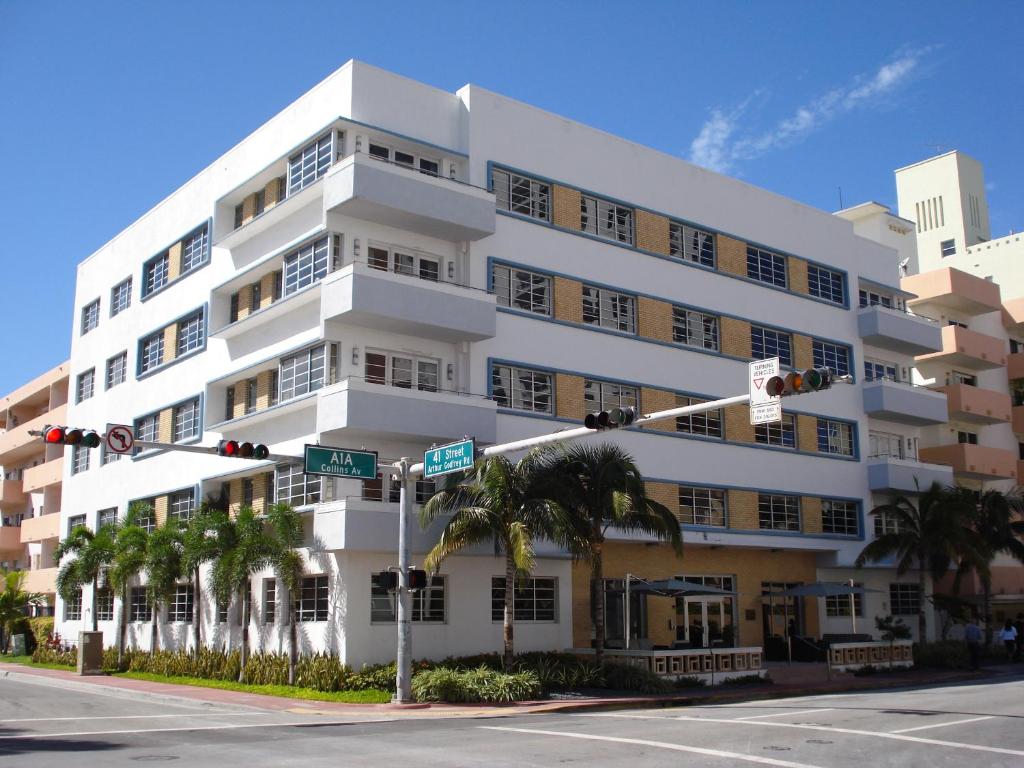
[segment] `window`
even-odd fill
[[[137,519],[137,525],[141,528],[148,532],[152,532],[156,527],[155,509],[156,501],[155,497],[137,500],[143,507],[139,512]]]
[[[885,361],[866,359],[864,364],[865,380],[870,381],[884,380],[899,381],[898,368],[896,364]]]
[[[152,259],[145,264],[143,268],[143,296],[147,296],[157,291],[165,286],[169,280],[169,254],[165,253]]]
[[[108,588],[99,588],[96,593],[96,617],[97,621],[112,621],[114,618],[114,596],[112,590]]]
[[[284,296],[287,296],[312,285],[322,279],[328,272],[329,238],[325,236],[313,242],[309,243],[286,255],[283,260],[283,282]]]
[[[759,522],[760,528],[766,530],[800,531],[800,524],[799,499],[795,496],[775,494],[759,494],[758,500]]]
[[[392,148],[372,141],[369,145],[369,156],[375,159],[387,161],[391,161],[395,164],[418,170],[422,173],[438,177],[440,166],[439,161],[435,159],[424,158],[402,150]]]
[[[203,312],[200,310],[179,321],[177,325],[177,357],[181,357],[189,352],[200,348],[203,342]]]
[[[686,345],[707,349],[719,350],[719,321],[717,316],[707,314],[697,311],[675,306],[673,310],[673,341]]]
[[[178,442],[200,436],[200,428],[199,397],[197,397],[173,407],[173,441]]]
[[[241,482],[242,484],[242,505],[246,507],[251,507],[253,503],[255,488],[254,480],[251,478],[243,478]]]
[[[98,327],[100,308],[100,300],[97,299],[83,307],[81,315],[81,336]]]
[[[870,453],[869,458],[885,458],[904,459],[903,443],[903,439],[902,435],[871,431],[869,433],[869,449]]]
[[[412,621],[424,623],[444,623],[446,619],[446,577],[442,575],[430,576],[427,588],[412,593]],[[371,574],[371,622],[396,622],[396,611],[391,593],[379,585],[377,574]]]
[[[274,624],[276,619],[276,579],[272,578],[264,578],[263,583],[262,616],[264,624]]]
[[[781,365],[792,365],[791,336],[787,333],[757,326],[751,326],[751,350],[753,359],[766,359],[778,357]]]
[[[917,615],[920,611],[921,600],[920,587],[916,584],[890,584],[890,613],[895,616],[904,615]]]
[[[209,253],[207,225],[203,224],[187,236],[182,242],[181,263],[181,276],[207,262]]]
[[[91,398],[94,394],[95,374],[95,367],[81,374],[77,377],[76,390],[76,403],[80,403]]]
[[[583,323],[590,324],[631,333],[635,333],[635,297],[605,289],[584,285],[582,289],[583,311]]]
[[[437,392],[439,383],[439,361],[427,358],[421,358],[390,353],[368,351],[365,355],[365,377],[367,382],[423,391]]]
[[[952,380],[954,384],[957,384],[977,387],[977,378],[974,374],[969,374],[954,370],[952,373]]]
[[[184,523],[191,519],[194,509],[194,489],[191,488],[171,493],[168,497],[168,510],[167,514],[168,518],[175,518]]]
[[[159,412],[148,414],[135,420],[135,438],[136,442],[154,442],[158,441],[159,431]],[[136,453],[147,449],[141,448],[137,448]]]
[[[268,383],[268,407],[270,407],[278,404],[279,380],[279,370],[272,370],[270,373],[270,379]]]
[[[581,230],[600,237],[633,244],[633,210],[606,200],[586,195],[581,195]]]
[[[812,339],[812,348],[813,366],[818,367],[827,367],[835,374],[841,376],[848,375],[850,371],[849,360],[850,350],[846,346],[822,341],[817,339]]]
[[[140,343],[140,349],[139,364],[140,372],[145,372],[153,369],[162,364],[164,352],[164,336],[163,329],[143,339]]]
[[[235,394],[235,386],[230,386],[226,388],[225,395],[225,420],[230,420],[234,418]]]
[[[421,253],[407,249],[390,249],[379,246],[369,246],[368,251],[368,264],[371,268],[388,271],[436,282],[440,279],[440,257]]]
[[[251,378],[246,380],[240,385],[243,389],[244,395],[244,414],[250,414],[255,412],[257,403],[257,395],[258,383],[256,378]]]
[[[327,574],[302,578],[298,598],[295,602],[295,619],[299,622],[311,622],[328,621],[328,586],[329,580]]]
[[[615,408],[638,407],[639,403],[637,387],[608,382],[584,379],[584,398],[587,409],[595,411],[605,411]]]
[[[718,438],[723,437],[722,426],[722,408],[716,410],[676,417],[676,431],[685,433]],[[707,400],[680,395],[676,395],[676,407],[681,407],[695,405],[707,402]]]
[[[880,294],[869,290],[859,289],[859,303],[860,307],[880,305],[887,308],[892,308],[894,304],[892,297],[885,294]]]
[[[844,281],[842,273],[812,264],[808,264],[808,285],[810,295],[841,305],[845,304],[845,292]]]
[[[217,623],[227,623],[229,618],[228,613],[229,615],[230,602],[222,602],[218,600],[216,604],[217,616]]]
[[[556,578],[530,577],[525,579],[516,579],[513,588],[513,621],[518,622],[528,621],[539,622],[558,622],[557,599],[557,582]],[[491,621],[499,622],[504,620],[506,577],[491,577]]]
[[[715,241],[713,235],[677,222],[669,222],[669,252],[671,256],[710,267],[715,267]]]
[[[239,318],[239,305],[240,297],[239,293],[235,293],[230,296],[229,321],[231,323],[237,322]]]
[[[817,429],[818,452],[847,456],[853,456],[853,450],[852,427],[849,423],[821,418],[817,418]]]
[[[333,160],[333,145],[334,133],[333,131],[312,142],[290,157],[288,167],[288,196],[292,195],[322,177],[327,171]]]
[[[102,509],[97,512],[97,525],[96,530],[98,531],[104,527],[116,523],[117,519],[117,507]]]
[[[72,457],[71,474],[74,475],[89,470],[90,449],[81,445],[72,445]]]
[[[275,500],[294,506],[299,506],[321,502],[321,477],[313,475],[304,475],[304,464],[298,463],[277,465],[276,488]]]
[[[685,524],[705,526],[722,527],[726,526],[725,505],[725,491],[717,489],[689,486],[679,486],[679,517],[681,522]]]
[[[127,352],[123,351],[107,360],[106,366],[105,387],[108,390],[115,386],[126,381],[127,373]]]
[[[176,585],[174,593],[168,605],[168,622],[184,622],[191,623],[193,618],[193,589],[191,584],[183,585]]]
[[[151,614],[146,587],[132,587],[130,590],[129,613],[129,621],[134,622],[140,622],[150,620]]]
[[[940,241],[940,253],[943,258],[955,255],[956,252],[955,239]]]
[[[852,603],[854,615],[859,617],[863,615],[862,594],[855,594],[849,595],[830,595],[825,597],[826,615],[830,617],[840,617],[844,616],[849,617],[851,614],[851,601]],[[862,587],[864,584],[855,582],[854,587]]]
[[[331,346],[331,360],[333,364],[336,354],[334,345],[320,345],[281,359],[280,368],[280,400],[285,401],[315,391],[333,382],[334,365],[328,366],[328,346]]]
[[[786,448],[796,448],[795,417],[791,414],[782,414],[782,421],[756,425],[754,430],[756,443],[778,446]]]
[[[253,312],[260,308],[262,301],[262,286],[260,282],[256,282],[249,287],[250,293],[250,305]]]
[[[900,534],[904,529],[904,524],[900,517],[884,513],[874,513],[874,533],[876,537],[889,534]]]
[[[855,502],[824,499],[822,503],[822,529],[824,533],[855,536],[859,533],[858,512],[858,506]]]
[[[964,444],[977,445],[978,443],[978,437],[977,433],[965,431],[958,431],[957,434],[958,443]]]
[[[68,518],[67,525],[67,535],[70,536],[75,529],[79,527],[86,527],[86,515],[82,514],[80,515],[75,515]]]
[[[113,463],[121,459],[122,454],[109,450],[105,441],[100,445],[101,459],[101,466]]]
[[[113,287],[111,293],[111,306],[110,313],[112,317],[129,308],[131,303],[132,278],[130,277]]]
[[[787,288],[786,257],[753,247],[747,246],[747,276],[754,280],[783,288]]]
[[[64,601],[64,621],[79,621],[82,617],[82,588],[77,588],[70,598]]]
[[[554,413],[553,376],[549,373],[524,368],[494,364],[492,368],[492,395],[498,406],[508,408],[546,413]]]
[[[494,168],[492,172],[492,184],[496,199],[496,208],[513,212],[546,221],[550,221],[550,186],[545,183],[500,169]]]
[[[494,264],[492,271],[492,284],[498,305],[549,316],[551,315],[552,280],[550,276]]]

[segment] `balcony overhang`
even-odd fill
[[[973,316],[998,311],[1002,308],[999,286],[987,280],[953,268],[944,268],[906,277],[901,280],[901,288],[917,295],[917,298],[907,301],[908,306],[913,307],[936,306]]]
[[[921,426],[945,423],[947,419],[947,399],[943,393],[905,383],[883,380],[863,382],[862,391],[865,414],[872,417],[909,425]]]
[[[51,539],[58,539],[60,530],[60,513],[53,513],[24,519],[21,526],[21,543],[39,542]]]
[[[1008,394],[963,384],[957,384],[937,388],[936,391],[945,393],[948,401],[949,419],[979,424],[992,424],[1010,421],[1012,416],[1012,403]]]
[[[953,325],[942,327],[942,351],[917,357],[917,363],[940,362],[947,365],[975,370],[989,370],[1005,366],[1007,362],[1007,353],[1003,341],[990,335]]]
[[[917,493],[927,491],[935,482],[944,488],[953,484],[953,470],[950,466],[886,457],[868,459],[868,469],[869,489],[874,492]]]
[[[919,355],[936,352],[942,349],[941,327],[931,320],[879,305],[874,305],[858,309],[858,330],[864,343],[881,348],[911,355]]]
[[[922,461],[951,466],[956,474],[966,478],[983,480],[1004,479],[1017,479],[1017,452],[1004,449],[963,443],[957,443],[920,449],[919,454]]]

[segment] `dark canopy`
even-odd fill
[[[859,586],[854,586],[844,583],[836,583],[819,582],[797,586],[783,591],[769,593],[768,597],[822,597],[844,595],[861,595],[880,591]]]
[[[734,592],[679,579],[672,578],[654,581],[631,580],[629,586],[630,592],[645,593],[652,593],[671,597],[713,595],[729,596],[737,594]]]

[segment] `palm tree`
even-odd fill
[[[80,591],[85,584],[92,584],[91,609],[92,632],[98,630],[97,608],[97,595],[101,576],[113,560],[115,544],[112,526],[105,526],[95,533],[82,524],[72,530],[67,538],[60,542],[54,551],[54,558],[59,563],[68,555],[74,555],[73,559],[67,560],[61,565],[56,581],[57,590],[65,601],[70,600],[75,593]]]
[[[159,526],[149,533],[144,566],[143,568],[147,578],[146,588],[152,616],[151,653],[155,653],[158,647],[158,633],[160,608],[172,599],[183,572],[183,536],[180,521],[176,518],[168,518]]]
[[[458,551],[483,542],[493,542],[495,553],[505,555],[504,612],[503,617],[504,666],[511,669],[514,650],[514,590],[516,577],[529,574],[534,564],[534,539],[543,536],[551,537],[557,520],[565,517],[563,509],[554,501],[544,495],[544,489],[549,486],[541,470],[538,453],[532,452],[514,464],[505,456],[495,456],[477,463],[473,469],[459,475],[453,475],[446,485],[427,501],[420,513],[421,526],[425,528],[440,516],[451,516],[440,538],[425,559],[425,569],[435,573],[444,559]]]
[[[623,532],[644,534],[668,542],[680,557],[683,550],[680,522],[670,510],[647,496],[643,478],[632,456],[619,446],[612,444],[591,445],[575,443],[545,454],[542,471],[549,473],[548,482],[553,484],[553,495],[569,513],[570,526],[560,526],[555,539],[570,551],[576,559],[588,561],[591,569],[591,600],[595,637],[595,658],[598,665],[603,662],[605,618],[601,601],[603,585],[603,551],[607,530],[613,527]]]
[[[924,642],[926,635],[926,591],[928,575],[937,580],[947,573],[953,563],[958,563],[965,559],[973,563],[984,563],[985,544],[969,526],[974,506],[963,493],[951,488],[944,488],[936,483],[920,495],[916,507],[906,496],[896,496],[888,503],[880,505],[871,510],[871,515],[884,515],[890,519],[894,530],[877,537],[866,545],[855,561],[857,568],[895,555],[897,574],[902,575],[916,567],[919,573],[920,609],[918,619],[919,641]]]
[[[243,682],[248,654],[250,613],[249,590],[253,574],[272,565],[276,551],[274,537],[267,529],[264,519],[257,515],[251,507],[243,506],[232,520],[224,538],[225,548],[213,564],[212,583],[217,598],[222,604],[229,602],[233,593],[239,597],[242,613],[242,637],[239,682]]]
[[[111,566],[107,573],[107,580],[118,594],[121,606],[118,622],[118,668],[122,669],[126,640],[127,618],[129,608],[129,587],[131,582],[136,579],[145,565],[149,534],[140,524],[142,519],[153,513],[149,505],[139,502],[133,502],[129,507],[123,520],[113,524],[114,551]]]
[[[289,668],[288,681],[290,685],[294,684],[298,657],[297,642],[297,631],[294,606],[294,600],[300,588],[305,566],[302,554],[299,550],[303,542],[303,525],[301,516],[290,504],[278,503],[271,506],[267,514],[267,520],[273,536],[273,544],[272,565],[277,576],[281,581],[287,593],[286,617],[289,624]]]
[[[26,573],[22,571],[11,571],[3,574],[0,583],[1,588],[0,595],[0,633],[2,637],[0,647],[6,653],[17,621],[24,619],[30,606],[38,605],[43,602],[43,596],[37,593],[28,592],[23,589]]]
[[[204,501],[196,512],[189,520],[182,533],[183,552],[182,557],[182,569],[185,574],[190,574],[193,582],[193,622],[194,644],[197,654],[202,642],[201,623],[202,609],[201,568],[205,563],[215,561],[224,549],[226,541],[226,532],[230,525],[230,519],[227,511]]]

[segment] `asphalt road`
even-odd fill
[[[12,676],[0,679],[0,766],[112,768],[158,763],[235,768],[345,766],[550,766],[578,764],[588,766],[774,766],[830,768],[1024,766],[1024,682],[1008,681],[892,692],[845,694],[712,706],[478,718],[441,719],[422,712],[399,716],[373,711],[353,717],[318,712],[314,703],[283,712],[107,690],[81,685]]]

